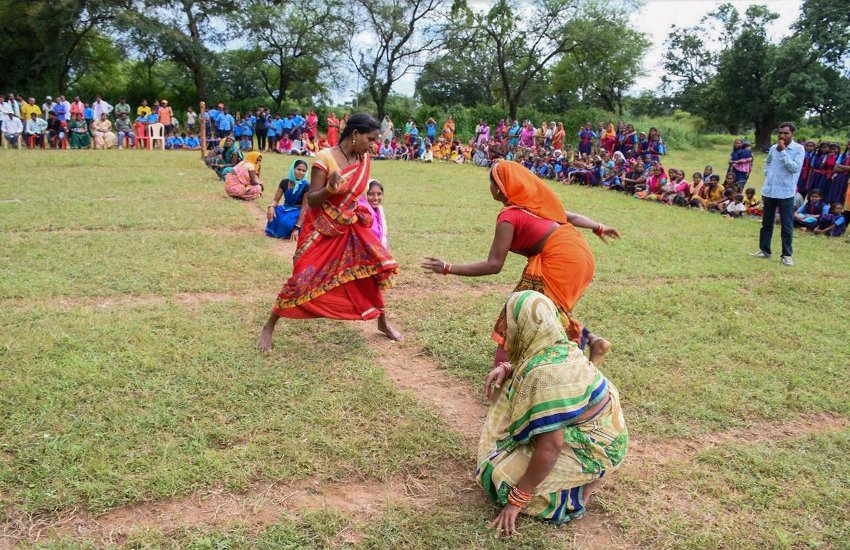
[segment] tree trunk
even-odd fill
[[[518,105],[518,100],[512,98],[508,100],[509,115],[511,120],[512,121],[517,119]]]
[[[377,112],[377,117],[379,121],[383,121],[386,114],[386,96],[383,97],[373,98],[376,104]]]
[[[190,68],[196,88],[199,101],[207,101],[207,92],[206,83],[201,64],[202,63],[196,62]]]
[[[771,144],[773,132],[775,124],[773,117],[765,117],[763,120],[755,121],[754,125],[755,127],[755,131],[756,147],[761,148],[769,147]]]

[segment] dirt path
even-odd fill
[[[121,544],[136,530],[151,528],[167,533],[177,528],[208,527],[225,527],[237,524],[258,527],[274,523],[282,516],[307,511],[330,509],[343,512],[351,518],[353,525],[348,534],[351,538],[357,536],[354,525],[372,520],[380,515],[389,502],[400,502],[421,505],[423,489],[415,480],[393,480],[387,483],[368,481],[345,483],[321,483],[316,480],[308,479],[293,483],[258,483],[246,492],[237,494],[218,489],[199,492],[185,498],[161,500],[120,507],[95,518],[77,509],[68,510],[61,517],[48,520],[40,520],[21,515],[0,526],[0,548],[9,548],[18,543],[36,544],[54,537],[70,537],[103,545]]]

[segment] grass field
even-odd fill
[[[369,332],[351,323],[320,321],[281,324],[273,355],[261,356],[252,345],[291,263],[288,245],[263,237],[251,206],[226,198],[222,185],[194,154],[116,151],[49,152],[1,151],[0,156],[0,255],[0,547],[247,548],[850,548],[850,402],[845,391],[850,358],[846,313],[850,296],[850,243],[797,234],[793,270],[745,256],[756,248],[758,223],[647,203],[595,189],[557,186],[567,207],[619,228],[625,239],[607,246],[588,233],[597,261],[597,276],[575,314],[616,346],[602,370],[621,391],[633,447],[621,472],[609,480],[582,520],[558,530],[526,519],[515,541],[497,541],[486,527],[494,512],[471,483],[475,454],[459,432],[470,419],[429,402],[426,392],[401,388],[384,372]],[[486,171],[468,166],[374,163],[372,175],[385,183],[392,250],[403,268],[396,288],[387,294],[391,314],[409,338],[398,350],[445,374],[462,392],[478,392],[493,351],[489,336],[496,313],[523,267],[520,258],[510,258],[502,274],[475,280],[427,276],[417,269],[421,256],[435,255],[456,263],[485,257],[499,206],[488,196]],[[262,508],[256,488],[271,482],[329,488],[310,505],[284,494],[277,508]],[[224,521],[215,514],[190,518],[190,506],[225,494],[253,503],[238,520]],[[666,164],[692,172],[712,163],[721,172],[729,151],[719,146],[712,151],[671,154]],[[262,177],[272,185],[288,172],[289,158],[266,156]],[[764,155],[758,155],[752,183],[759,188]],[[171,506],[175,520],[150,515]]]

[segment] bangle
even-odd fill
[[[606,229],[604,225],[603,224],[599,224],[597,228],[593,230],[593,233],[598,236],[602,236],[604,233]]]
[[[444,261],[443,274],[444,276],[449,274],[452,266],[451,265],[450,263],[445,263]]]
[[[519,489],[516,486],[512,488],[507,497],[508,503],[519,508],[523,508],[527,506],[531,501],[534,494],[525,492]]]
[[[300,231],[302,227],[303,226],[297,225],[299,224],[294,224],[294,229]]]

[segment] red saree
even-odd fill
[[[326,121],[328,126],[327,135],[327,139],[330,146],[331,147],[338,145],[339,137],[339,127],[340,123],[339,120],[334,117],[329,117]]]
[[[390,286],[390,279],[398,270],[398,265],[371,230],[372,218],[368,210],[358,205],[358,198],[367,192],[370,168],[370,156],[364,155],[363,160],[340,171],[344,179],[338,192],[321,205],[310,209],[305,215],[294,259],[294,270],[278,296],[273,311],[281,317],[300,319],[320,317],[347,320],[365,320],[377,318],[383,313],[384,305],[382,289]],[[329,174],[338,169],[330,150],[323,150],[318,154],[314,165]]]

